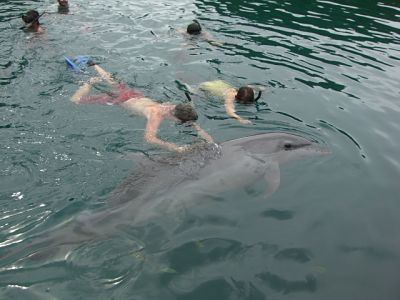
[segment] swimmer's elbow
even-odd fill
[[[147,143],[154,144],[160,144],[161,141],[154,135],[152,134],[145,134],[144,138]]]
[[[80,97],[76,96],[72,96],[71,98],[70,96],[70,101],[74,102],[75,103],[79,103],[80,101]]]
[[[155,137],[148,134],[145,134],[144,138],[146,142],[151,143],[153,143],[155,139]]]

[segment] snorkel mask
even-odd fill
[[[25,15],[21,16],[22,19],[25,23],[26,24],[19,29],[27,29],[29,28],[39,20],[46,12],[44,12],[40,14],[37,11],[33,10],[29,10]]]
[[[244,87],[240,87],[235,97],[236,101],[240,103],[246,104],[250,104],[256,102],[261,96],[262,92],[260,90],[258,93],[257,97],[254,96],[254,89],[248,86],[242,86]]]

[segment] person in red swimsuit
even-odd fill
[[[142,92],[135,89],[131,88],[125,83],[112,83],[112,91],[95,95],[86,95],[80,97],[80,103],[87,103],[110,104],[119,104],[124,102],[132,98],[139,98],[144,97]]]
[[[118,104],[136,114],[141,115],[147,118],[147,124],[145,130],[145,140],[150,143],[158,145],[169,150],[181,152],[191,149],[188,145],[180,146],[176,144],[162,140],[157,137],[157,132],[160,125],[165,118],[180,123],[188,123],[196,129],[201,138],[210,143],[214,143],[212,137],[206,132],[195,122],[199,118],[193,107],[189,104],[159,103],[149,98],[145,97],[141,91],[130,87],[124,83],[116,83],[110,74],[95,63],[94,67],[100,76],[92,78],[78,89],[71,98],[71,102],[80,103]],[[93,84],[103,80],[107,81],[112,87],[111,92],[94,95],[88,95]]]

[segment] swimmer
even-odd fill
[[[193,107],[189,104],[180,104],[176,105],[171,103],[159,103],[151,99],[144,96],[141,91],[131,88],[124,83],[116,83],[110,74],[96,64],[91,63],[94,67],[100,76],[92,78],[78,89],[71,98],[74,103],[80,103],[118,104],[135,114],[144,116],[147,120],[147,124],[145,130],[145,140],[149,143],[151,143],[172,151],[183,152],[190,149],[189,145],[179,146],[174,143],[163,141],[157,137],[157,132],[161,122],[165,119],[171,120],[180,123],[186,123],[192,125],[203,139],[209,143],[213,143],[212,137],[206,132],[195,122],[199,118]],[[107,93],[92,95],[88,95],[93,84],[103,80],[107,82],[112,86],[112,91]]]
[[[23,20],[25,24],[25,28],[29,31],[41,33],[45,31],[44,30],[43,27],[40,26],[39,19],[41,16],[37,11],[33,10],[29,10],[26,14],[22,16],[22,20]]]
[[[201,83],[198,88],[200,90],[209,93],[214,96],[224,99],[224,104],[226,113],[231,117],[237,119],[240,123],[245,124],[251,124],[250,120],[243,118],[238,115],[235,110],[235,103],[245,104],[249,104],[254,103],[261,97],[261,92],[260,90],[256,98],[252,87],[248,86],[243,86],[238,89],[235,88],[226,82],[222,80],[215,80]]]
[[[198,36],[204,39],[212,44],[218,45],[222,45],[224,43],[219,41],[214,40],[213,36],[208,32],[203,30],[200,24],[197,20],[193,20],[187,27],[186,30],[182,29],[178,29],[178,33],[179,32],[189,37],[190,36]]]
[[[58,2],[59,6],[66,7],[70,6],[69,5],[69,4],[68,0],[58,0]]]
[[[69,4],[68,0],[58,0],[58,5],[59,3],[58,9],[58,13],[65,14],[67,14],[69,11]]]

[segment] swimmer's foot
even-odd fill
[[[78,104],[80,103],[80,98],[72,97],[71,96],[70,100],[75,103]]]
[[[93,66],[97,64],[94,60],[90,60],[87,62],[87,66]]]

